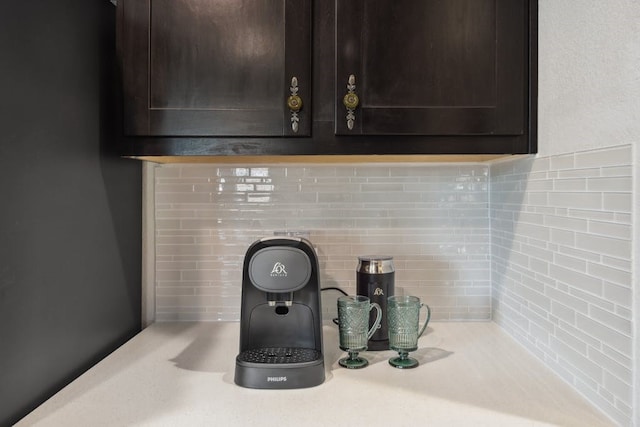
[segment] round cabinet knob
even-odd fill
[[[343,101],[343,103],[347,109],[354,110],[359,104],[359,100],[358,96],[354,93],[348,93],[344,96]]]
[[[302,99],[297,95],[292,95],[288,97],[287,101],[287,105],[290,110],[294,112],[295,112],[299,111],[302,107]]]

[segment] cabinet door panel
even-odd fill
[[[125,133],[136,135],[179,136],[269,136],[308,135],[310,131],[310,0],[125,0],[123,18],[125,109]],[[303,98],[303,108],[297,115],[299,126],[298,132],[294,132],[291,125],[291,113],[286,103],[291,91],[291,80],[295,75],[298,83],[297,94]]]
[[[523,49],[526,33],[526,2],[514,0],[381,0],[374,2],[364,0],[338,1],[337,12],[337,75],[336,134],[454,135],[507,134],[517,135],[523,133],[525,122],[526,76],[526,53]],[[347,110],[342,101],[350,74],[355,77],[355,91],[361,103],[354,111],[353,129],[347,128]]]

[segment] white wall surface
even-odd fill
[[[640,0],[539,0],[539,152],[541,156],[568,153],[601,147],[637,142],[640,131]]]

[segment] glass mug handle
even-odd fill
[[[430,309],[430,307],[426,304],[422,303],[420,306],[420,308],[425,307],[427,311],[427,317],[425,322],[423,326],[418,335],[418,338],[422,336],[422,335],[426,329],[430,319],[431,314]]]
[[[381,308],[378,303],[373,302],[375,303],[371,303],[369,312],[370,311],[375,308],[377,312],[376,320],[374,322],[367,334],[367,339],[368,341],[380,326],[382,316],[382,312]]]

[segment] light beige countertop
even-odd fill
[[[337,360],[345,354],[338,347],[337,327],[331,324],[324,325],[324,346],[327,379],[317,387],[292,390],[258,390],[242,388],[233,384],[235,357],[238,351],[239,323],[156,323],[146,329],[51,398],[19,422],[17,426],[258,426],[475,426],[612,426],[611,422],[491,322],[447,323],[432,323],[420,341],[418,351],[411,354],[421,362],[419,367],[409,370],[394,369],[387,362],[393,351],[363,353],[371,365],[361,370],[347,370],[338,365]]]

